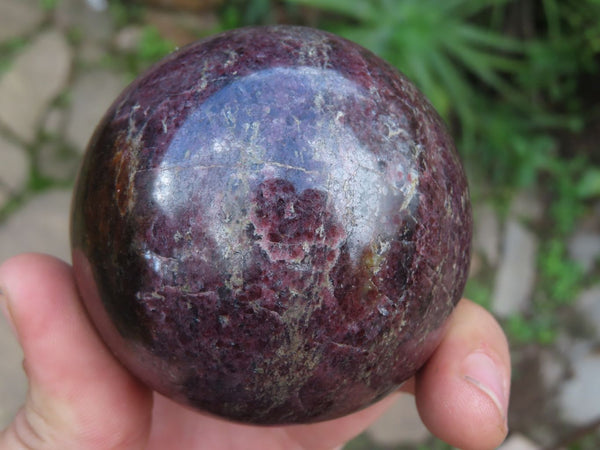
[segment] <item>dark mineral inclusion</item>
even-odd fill
[[[265,424],[314,422],[338,417],[365,407],[394,390],[424,363],[439,342],[442,324],[462,294],[470,255],[471,214],[465,177],[448,133],[431,105],[404,76],[366,50],[335,35],[306,28],[281,26],[234,30],[200,42],[173,53],[130,85],[110,108],[91,139],[76,186],[72,218],[73,261],[77,282],[86,306],[100,334],[119,360],[149,386],[181,403],[237,421]]]

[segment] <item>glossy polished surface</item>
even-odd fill
[[[470,208],[465,178],[448,133],[428,102],[402,75],[361,47],[326,33],[296,26],[240,29],[194,44],[174,53],[130,85],[108,111],[89,144],[75,192],[72,223],[73,258],[77,281],[89,313],[107,345],[134,374],[158,391],[184,404],[238,421],[267,424],[308,422],[335,418],[366,406],[397,388],[423,364],[439,341],[440,327],[462,294],[469,260],[471,229]]]

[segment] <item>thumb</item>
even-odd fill
[[[64,263],[49,256],[29,254],[10,259],[0,267],[0,300],[24,353],[24,368],[29,380],[29,389],[26,402],[8,428],[0,432],[0,449],[128,449],[143,448],[147,440],[150,423],[152,397],[150,391],[139,384],[112,356],[97,336],[80,303],[70,267]]]
[[[499,325],[489,312],[474,303],[463,299],[457,306],[449,319],[447,331],[437,350],[417,376],[415,386],[417,405],[423,421],[434,434],[452,445],[462,449],[487,449],[497,448],[506,436],[508,429],[506,423],[510,386],[510,355],[506,338]]]

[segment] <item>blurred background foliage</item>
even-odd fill
[[[528,346],[552,346],[562,330],[570,327],[568,310],[582,289],[600,283],[600,261],[595,262],[595,271],[587,272],[569,258],[568,240],[593,208],[600,204],[600,0],[181,0],[187,5],[206,3],[216,12],[217,21],[194,32],[195,38],[242,26],[282,23],[306,25],[331,31],[365,46],[405,73],[426,95],[448,124],[468,173],[474,204],[491,203],[503,218],[508,217],[512,198],[519,192],[532,192],[543,204],[542,217],[525,223],[539,238],[535,288],[529,308],[502,321],[512,344],[513,353]],[[118,31],[135,24],[142,29],[134,50],[107,52],[99,65],[124,72],[131,81],[144,69],[177,47],[158,30],[145,19],[148,6],[165,5],[176,0],[107,0],[109,14]],[[490,308],[495,268],[484,260],[483,269],[469,281],[465,295]],[[0,76],[27,44],[27,39],[17,38],[0,44]],[[42,190],[56,182],[41,175],[34,164],[29,191]],[[600,449],[600,434],[589,434],[567,448]],[[72,28],[66,34],[74,48],[80,46],[86,30]],[[0,211],[0,222],[23,200],[19,196]],[[50,11],[62,0],[38,0],[42,9]],[[56,100],[57,106],[70,103],[69,91]],[[373,448],[357,440],[350,449]],[[449,448],[438,442],[427,448]]]

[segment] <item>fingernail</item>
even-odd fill
[[[496,406],[502,418],[504,426],[506,427],[508,403],[507,388],[508,383],[502,371],[490,356],[480,351],[477,351],[469,355],[463,362],[462,366],[464,379],[479,389],[491,399]]]
[[[8,303],[8,297],[7,292],[4,287],[0,286],[0,307],[10,326],[13,333],[16,335],[16,331]]]

